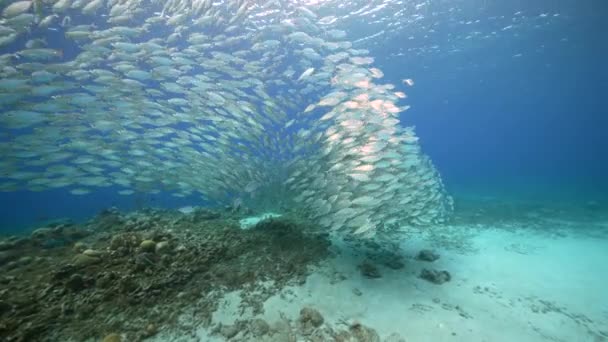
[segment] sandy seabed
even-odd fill
[[[478,200],[461,203],[448,224],[392,229],[370,240],[329,234],[311,223],[292,215],[260,220],[266,216],[196,207],[187,212],[163,209],[147,209],[126,214],[109,208],[85,223],[55,223],[0,240],[0,341],[126,342],[135,341],[326,342],[527,341],[608,342],[608,209],[597,203],[564,206]]]
[[[260,318],[269,323],[287,319],[295,322],[303,306],[316,309],[324,318],[323,325],[346,328],[359,323],[375,329],[383,342],[397,336],[408,342],[449,341],[608,341],[608,222],[594,223],[592,229],[580,223],[546,219],[547,228],[537,224],[532,229],[516,223],[501,224],[497,227],[479,224],[450,225],[428,232],[417,232],[386,249],[375,245],[367,246],[335,239],[332,245],[333,254],[310,274],[304,284],[287,287],[264,302],[264,314],[254,316],[251,311],[242,309],[238,292],[226,294],[219,309],[213,314],[214,334],[211,328],[194,328],[187,336],[166,331],[154,337],[153,341],[225,341],[225,337],[217,333],[217,326],[234,324],[238,320]],[[442,284],[435,284],[419,277],[423,268],[449,271],[451,280]],[[415,256],[423,249],[431,249],[441,256],[433,262],[420,260]],[[361,264],[366,262],[374,264],[376,274],[372,278],[363,274]],[[236,334],[233,340],[257,340]],[[397,253],[402,259],[396,263],[390,261]],[[299,336],[298,341],[311,340]]]

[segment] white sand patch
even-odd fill
[[[193,213],[196,209],[196,207],[190,206],[185,206],[178,209],[177,209],[180,213],[185,214],[189,214]]]
[[[441,254],[440,259],[432,263],[417,260],[412,257],[421,249],[431,247],[422,239],[403,242],[403,252],[407,257],[404,268],[395,270],[379,265],[382,278],[369,279],[362,276],[356,266],[366,257],[345,246],[336,246],[342,253],[308,277],[304,285],[285,289],[265,303],[265,313],[261,318],[271,322],[279,320],[282,313],[296,319],[301,308],[307,305],[316,308],[323,314],[327,322],[335,326],[344,321],[350,322],[356,320],[377,330],[382,338],[396,331],[410,341],[598,341],[603,332],[608,332],[607,315],[608,291],[603,290],[608,282],[608,272],[603,271],[608,257],[608,242],[603,240],[572,238],[556,239],[534,235],[487,229],[472,240],[479,252],[472,254],[460,254],[455,251],[435,250]],[[417,277],[422,268],[445,269],[452,273],[452,281],[441,285],[435,285]],[[347,279],[332,283],[334,271],[343,274]],[[230,318],[223,315],[221,321],[230,322]]]
[[[279,217],[281,216],[280,214],[272,213],[264,213],[264,214],[257,216],[244,218],[239,221],[241,229],[247,229],[251,228],[257,224],[259,222],[266,219]]]

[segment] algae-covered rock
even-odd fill
[[[396,270],[404,268],[405,266],[401,258],[397,257],[391,257],[384,262],[384,265],[394,270]]]
[[[78,274],[72,274],[66,283],[66,287],[71,290],[74,291],[79,291],[85,288],[85,284],[84,280],[82,276]]]
[[[167,253],[170,252],[171,248],[170,243],[167,241],[162,241],[158,243],[157,243],[155,247],[155,252],[159,254]]]
[[[81,253],[87,250],[87,246],[85,243],[81,242],[76,242],[73,247],[73,250],[77,253]]]
[[[0,266],[1,266],[11,261],[15,260],[20,257],[18,256],[20,255],[17,251],[11,250],[7,251],[0,251]]]
[[[449,272],[444,270],[440,271],[435,270],[423,269],[419,277],[435,284],[442,284],[451,280],[451,276]]]
[[[144,335],[148,337],[151,336],[155,335],[158,331],[158,328],[153,324],[148,324],[145,329],[144,334]]]
[[[1,315],[12,310],[12,305],[6,302],[0,300],[0,315]]]
[[[255,319],[250,322],[249,330],[254,336],[259,337],[265,335],[269,332],[270,328],[269,324],[264,320],[259,318]]]
[[[301,309],[300,314],[298,321],[298,327],[300,331],[303,335],[308,335],[312,333],[314,329],[322,325],[324,321],[323,317],[318,310],[308,307],[304,307],[306,308]]]
[[[310,322],[314,327],[317,327],[323,324],[324,320],[323,316],[322,316],[318,310],[312,308],[306,307],[300,310],[300,321]]]
[[[10,243],[7,241],[1,241],[0,244],[0,251],[5,251],[13,248],[14,247],[12,243]]]
[[[115,333],[110,333],[112,334],[107,335],[103,338],[102,342],[122,342],[122,339],[120,335]]]
[[[291,325],[287,319],[282,319],[272,324],[271,330],[272,332],[272,337],[271,341],[282,342],[296,342],[297,340],[296,335],[292,329]]]
[[[8,270],[12,270],[18,267],[19,267],[19,263],[16,261],[11,261],[7,263],[6,262],[5,268]]]
[[[224,338],[229,339],[237,335],[239,331],[239,329],[236,324],[230,325],[224,325],[222,324],[219,329],[219,332]]]
[[[440,258],[439,254],[438,254],[431,250],[422,250],[418,253],[417,258],[419,260],[431,262],[435,262],[434,261]]]
[[[95,281],[95,286],[98,288],[103,289],[108,288],[112,285],[113,285],[117,278],[117,276],[113,273],[102,273],[97,275],[97,277]]]
[[[112,250],[116,250],[122,247],[124,247],[124,241],[123,236],[119,235],[116,235],[112,237],[109,248]]]
[[[78,266],[79,267],[84,267],[95,264],[101,261],[99,258],[93,257],[83,254],[79,254],[74,257],[73,261],[74,265]]]
[[[31,256],[23,256],[17,260],[17,262],[20,266],[24,266],[30,263],[34,260]]]
[[[0,241],[0,251],[5,251],[18,248],[19,247],[27,243],[28,239],[14,236],[4,241]]]
[[[131,249],[140,245],[142,240],[137,234],[127,233],[125,234],[118,234],[113,236],[109,246],[111,250],[117,250],[121,248]]]
[[[131,293],[136,290],[139,286],[134,276],[127,276],[126,277],[120,278],[118,281],[118,291],[123,294],[126,294]]]
[[[356,341],[361,342],[380,342],[380,338],[377,332],[373,329],[365,326],[359,323],[353,323],[349,328],[349,333],[354,337]]]
[[[361,263],[358,267],[362,275],[368,278],[380,278],[381,274],[377,267],[373,264],[367,261]]]
[[[44,227],[43,228],[39,228],[35,230],[31,233],[31,238],[34,239],[39,240],[47,238],[53,235],[54,230],[52,228]]]
[[[140,247],[142,251],[147,252],[154,252],[156,247],[156,243],[152,240],[145,240],[141,242]]]

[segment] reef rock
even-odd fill
[[[254,336],[259,337],[265,335],[269,332],[270,328],[269,324],[264,320],[259,318],[258,318],[251,321],[249,326],[249,330]]]
[[[0,244],[0,251],[5,251],[13,248],[14,247],[13,244],[6,241],[1,241]]]
[[[71,290],[73,291],[77,291],[81,290],[85,288],[85,284],[84,280],[82,276],[78,274],[72,274],[66,283],[66,287]]]
[[[278,321],[272,323],[273,341],[282,342],[296,342],[296,337],[294,332],[293,332],[289,322],[287,319],[282,319]]]
[[[229,339],[235,336],[239,333],[239,329],[236,324],[230,325],[224,325],[222,324],[219,329],[219,332],[224,338]]]
[[[101,261],[99,260],[101,259],[82,254],[78,254],[80,255],[75,256],[73,260],[74,265],[80,267],[84,267],[95,264]]]
[[[81,253],[87,250],[87,246],[85,243],[81,242],[76,242],[73,247],[73,250],[77,253]]]
[[[15,252],[17,251],[10,250],[8,251],[1,251],[0,254],[0,266],[1,266],[11,261],[15,260],[19,257],[19,253]]]
[[[153,324],[148,324],[145,329],[144,334],[144,336],[151,336],[155,335],[158,331],[158,328]]]
[[[449,272],[444,270],[440,271],[435,270],[423,269],[419,277],[433,283],[438,284],[442,284],[451,280],[451,276]]]
[[[368,278],[379,278],[382,276],[381,275],[377,267],[371,263],[367,261],[366,261],[362,263],[358,266],[358,267],[362,275]]]
[[[121,248],[131,249],[140,245],[142,240],[137,234],[126,233],[122,234],[114,235],[110,243],[110,250],[117,250]]]
[[[155,247],[155,251],[157,254],[161,254],[170,252],[171,248],[170,243],[167,241],[162,241],[158,243],[157,243]]]
[[[46,227],[42,227],[44,228],[39,228],[35,230],[31,233],[31,238],[36,240],[40,240],[48,238],[53,235],[54,235],[54,229]]]
[[[425,261],[432,262],[440,258],[439,254],[438,254],[431,250],[425,250],[422,250],[418,253],[417,258],[419,260]]]
[[[12,309],[12,305],[3,301],[0,301],[0,315],[5,314],[3,313],[10,312]]]
[[[298,327],[303,335],[309,335],[316,328],[322,325],[324,321],[323,317],[318,310],[309,307],[305,307],[300,311],[300,315],[298,321]]]
[[[362,324],[356,322],[351,324],[349,328],[349,332],[354,341],[361,342],[380,342],[380,338],[378,334],[374,329],[367,327]]]
[[[156,247],[156,243],[152,240],[145,240],[141,242],[140,247],[142,251],[147,252],[154,252]]]

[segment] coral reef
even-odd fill
[[[440,258],[440,255],[431,250],[422,250],[418,253],[417,258],[419,260],[433,262]]]
[[[421,272],[419,277],[435,284],[442,284],[451,280],[451,276],[449,272],[444,270],[440,271],[436,270],[423,269]]]
[[[327,236],[314,233],[305,224],[289,218],[262,220],[254,229],[242,230],[238,224],[239,215],[232,212],[198,209],[186,214],[175,211],[147,209],[126,215],[110,208],[89,222],[79,225],[72,224],[43,227],[35,230],[30,237],[10,237],[0,242],[0,341],[62,341],[94,339],[108,341],[139,341],[156,334],[158,330],[176,323],[183,307],[196,303],[198,321],[209,324],[223,292],[237,290],[254,293],[258,281],[271,281],[277,291],[286,285],[304,282],[311,266],[327,257],[329,244]],[[270,328],[258,321],[253,330],[262,335]],[[263,303],[264,298],[256,298],[258,303]],[[265,293],[266,299],[273,293]]]

